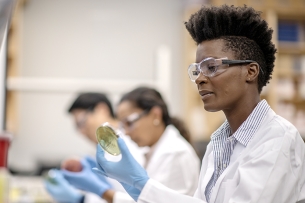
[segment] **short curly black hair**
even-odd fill
[[[229,49],[233,51],[238,60],[254,60],[259,64],[263,73],[260,71],[258,78],[258,91],[261,92],[263,87],[270,81],[273,70],[276,50],[275,45],[271,42],[273,30],[269,28],[267,22],[261,18],[260,13],[252,8],[245,5],[242,7],[238,7],[223,5],[219,7],[211,6],[204,6],[198,11],[190,17],[189,21],[185,23],[186,28],[197,45],[204,41],[210,40],[221,39],[225,40],[225,50]]]

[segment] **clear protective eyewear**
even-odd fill
[[[195,81],[198,77],[200,73],[207,77],[213,77],[218,71],[219,66],[226,65],[226,67],[229,67],[229,65],[241,64],[256,63],[255,61],[251,60],[229,60],[226,58],[224,58],[216,59],[212,57],[207,57],[209,58],[206,58],[199,63],[192,63],[188,68],[188,74],[192,82],[196,82]]]
[[[149,110],[144,110],[143,112],[139,113],[134,113],[130,115],[120,123],[120,127],[123,128],[128,127],[126,128],[131,128],[136,121],[137,121],[147,114],[148,114]]]
[[[82,129],[86,124],[90,113],[92,113],[92,109],[88,109],[80,118],[81,119],[76,120],[76,128],[78,129]]]

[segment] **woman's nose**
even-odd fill
[[[86,128],[80,128],[79,131],[82,135],[88,136],[88,134],[85,129]]]
[[[200,83],[207,83],[207,79],[208,81],[207,77],[200,72],[198,76],[195,80],[195,82],[198,86]]]
[[[131,131],[129,127],[124,127],[124,131],[126,135],[130,135]]]

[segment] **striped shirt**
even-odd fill
[[[211,137],[211,141],[213,149],[214,161],[214,172],[211,178],[206,187],[205,191],[205,195],[208,203],[210,201],[210,197],[213,189],[217,181],[220,176],[230,163],[230,159],[233,152],[235,146],[238,142],[246,147],[250,141],[266,115],[270,107],[266,101],[267,100],[261,100],[257,105],[252,112],[233,135],[230,137],[231,131],[230,125],[227,120],[213,133]]]

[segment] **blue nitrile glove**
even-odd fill
[[[138,199],[138,195],[139,196],[141,191],[135,188],[124,183],[121,183],[121,184],[127,193],[136,201]],[[90,165],[91,168],[93,168],[97,167],[97,164],[95,159],[89,156],[86,156],[85,158]],[[100,175],[96,174],[97,176],[103,180],[105,180],[105,176],[104,175]]]
[[[141,191],[135,188],[124,183],[121,183],[121,184],[127,193],[136,201],[138,199],[138,195],[139,196]],[[96,160],[93,158],[89,156],[86,156],[85,158],[89,163],[91,167],[92,168],[96,168],[97,166]],[[102,173],[101,175],[97,174],[96,175],[103,180],[105,180],[105,177]]]
[[[68,181],[64,178],[62,173],[60,171],[53,169],[54,175],[55,173],[54,178],[53,178],[56,183],[52,183],[46,180],[44,181],[45,187],[48,192],[53,198],[55,200],[60,203],[79,203],[83,197],[83,195],[72,186],[68,183]]]
[[[95,158],[96,157],[86,156],[83,158],[86,159],[86,160],[89,164],[91,169],[98,166],[97,165]]]
[[[98,167],[93,169],[96,173],[105,175],[111,178],[115,179],[121,183],[125,183],[125,184],[133,187],[141,191],[145,185],[149,178],[144,168],[140,166],[140,165],[134,158],[130,153],[125,143],[122,138],[118,138],[118,143],[121,153],[122,157],[120,161],[116,162],[109,161],[105,158],[104,154],[104,150],[97,144],[97,149],[96,158]]]
[[[66,170],[62,170],[62,172],[67,181],[72,185],[77,188],[86,191],[90,191],[88,192],[94,193],[101,197],[103,196],[104,192],[112,188],[112,187],[105,177],[98,177],[94,172],[93,174],[91,166],[89,162],[86,158],[85,158],[81,160],[82,167],[82,171],[78,172],[71,172]]]

